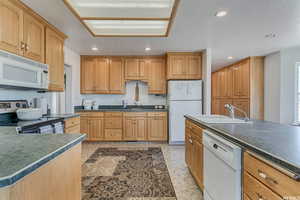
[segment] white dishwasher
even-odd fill
[[[220,137],[215,134],[205,130],[203,135],[204,155],[204,200],[241,200],[242,197],[241,192],[241,148],[234,144]]]

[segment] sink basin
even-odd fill
[[[240,119],[233,119],[227,116],[219,115],[200,115],[196,116],[192,116],[199,120],[205,123],[212,124],[219,124],[217,123],[224,124],[232,123],[236,124],[246,123],[252,123],[251,121],[247,121]]]

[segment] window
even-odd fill
[[[296,106],[295,104],[296,108],[296,112],[295,121],[300,122],[300,63],[297,63],[296,66]]]

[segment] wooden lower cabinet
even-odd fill
[[[198,185],[202,190],[204,189],[203,180],[203,155],[202,134],[202,128],[198,126],[192,122],[188,120],[186,120],[185,137],[185,157],[186,163],[196,181]],[[201,130],[200,132],[198,131]]]
[[[163,141],[168,141],[167,122],[167,112],[103,112],[82,112],[80,120],[80,127],[81,133],[87,133],[87,141]]]
[[[65,133],[80,133],[80,117],[75,117],[67,119],[65,121]]]

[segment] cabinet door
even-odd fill
[[[220,97],[222,98],[226,98],[227,96],[227,85],[226,74],[226,70],[222,70],[217,73],[219,73],[219,77],[220,85],[219,83],[220,89]]]
[[[112,94],[124,94],[124,87],[125,83],[124,82],[124,69],[123,60],[121,59],[114,58],[110,60],[109,77],[109,92]]]
[[[110,93],[109,92],[109,63],[108,59],[104,58],[97,58],[95,69],[94,79],[95,87],[95,92],[99,94],[103,93],[104,94]]]
[[[231,104],[233,103],[231,99],[221,99],[220,102],[219,113],[220,115],[224,115],[228,116],[229,115],[229,111],[228,113],[227,109],[225,109],[225,104]]]
[[[187,64],[187,60],[186,56],[179,55],[175,55],[173,56],[169,56],[168,61],[168,74],[167,78],[170,80],[171,79],[186,79],[186,72]]]
[[[135,118],[125,117],[124,119],[124,123],[123,128],[124,128],[123,132],[123,136],[124,140],[131,141],[133,141],[137,139],[136,132],[137,132],[136,128],[137,129],[136,123],[137,123]]]
[[[192,161],[192,140],[191,133],[190,129],[186,127],[185,130],[185,160],[188,167],[191,168],[192,163],[191,159]]]
[[[85,57],[83,57],[81,63],[81,93],[91,93],[95,90],[94,85],[95,87],[94,81],[95,81],[93,77],[95,76],[95,72],[96,60],[95,58]]]
[[[232,70],[233,76],[233,96],[235,97],[239,97],[241,92],[242,77],[241,66],[242,65],[238,64],[232,67],[233,72]]]
[[[240,93],[240,97],[243,98],[249,98],[250,96],[250,62],[251,61],[247,60],[241,64],[241,80]]]
[[[148,79],[148,60],[146,59],[140,59],[139,62],[139,79],[137,80],[142,80],[147,81]]]
[[[33,17],[31,15],[24,13],[24,40],[25,44],[26,44],[24,53],[25,57],[35,60],[39,62],[44,62],[44,47],[45,41],[44,37],[45,33],[45,28],[44,24]]]
[[[167,121],[166,117],[151,117],[149,118],[148,119],[148,140],[153,141],[167,141]]]
[[[46,31],[46,62],[49,66],[49,90],[52,91],[63,91],[64,89],[64,39],[59,36],[56,32],[49,28],[47,28]]]
[[[13,4],[11,1],[7,0],[1,0],[0,3],[0,49],[2,49],[10,52],[16,54],[22,55],[23,53],[22,47],[21,43],[23,39],[23,13],[22,9]]]
[[[188,61],[188,65],[187,74],[186,73],[187,77],[185,78],[190,79],[201,79],[202,77],[202,62],[201,57],[200,55],[196,55],[194,56],[189,56],[187,57]]]
[[[212,94],[212,98],[216,98],[219,96],[217,95],[218,89],[218,72],[214,72],[212,73],[211,82]]]
[[[139,69],[140,71],[139,66],[140,66],[139,59],[125,59],[125,79],[128,80],[139,80],[140,75],[138,74],[140,74]]]
[[[220,105],[220,100],[218,99],[213,99],[212,102],[212,109],[211,113],[214,114],[220,114],[220,109],[219,111]]]
[[[165,60],[163,59],[151,59],[149,63],[149,75],[148,79],[149,89],[149,94],[166,94],[166,71]]]
[[[87,140],[91,139],[90,138],[89,129],[89,121],[87,117],[80,117],[80,133],[88,134],[87,135]]]
[[[100,118],[89,118],[89,139],[92,140],[99,141],[104,139],[104,119]]]
[[[226,86],[227,96],[228,98],[232,98],[233,96],[233,71],[232,67],[228,68],[226,70]]]
[[[247,113],[248,117],[250,117],[250,103],[248,99],[241,99],[237,100],[233,100],[233,105],[240,109],[241,109]],[[243,113],[237,110],[236,111],[235,113],[236,117],[243,117],[241,118],[245,117]]]
[[[147,139],[147,119],[145,118],[136,118],[136,124],[135,122],[136,130],[136,140],[142,141],[146,141]]]
[[[203,189],[203,145],[197,139],[193,139],[192,156],[193,154],[192,161],[192,170],[195,178],[197,182],[201,189]]]

